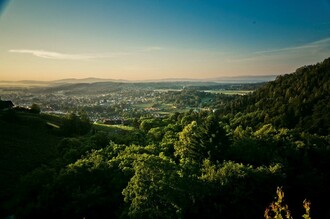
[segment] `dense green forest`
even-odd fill
[[[275,81],[268,83],[252,94],[237,99],[226,106],[226,112],[235,113],[236,120],[235,124],[246,126],[260,127],[264,124],[270,123],[277,127],[293,128],[302,132],[306,131],[310,133],[316,133],[322,135],[329,135],[330,127],[330,60],[329,58],[315,65],[305,66],[297,69],[295,73],[276,77]]]
[[[21,112],[10,110],[0,112],[1,147],[0,160],[1,195],[0,217],[14,215],[18,218],[224,218],[232,219],[263,218],[265,210],[274,199],[277,187],[281,186],[285,192],[285,201],[288,205],[294,218],[300,218],[304,214],[303,201],[307,198],[311,203],[311,218],[330,218],[329,200],[330,194],[330,113],[330,58],[318,64],[299,68],[295,73],[277,77],[275,81],[267,83],[251,94],[216,100],[213,104],[217,110],[193,111],[172,114],[164,118],[142,117],[132,119],[129,126],[111,126],[91,124],[84,112],[71,113],[63,118],[44,114]],[[187,101],[192,92],[186,91]],[[168,99],[175,98],[169,91]],[[179,100],[184,99],[182,92]]]

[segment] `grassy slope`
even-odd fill
[[[0,111],[0,193],[0,201],[11,193],[10,191],[15,188],[15,185],[19,178],[42,164],[46,164],[54,159],[58,156],[56,148],[60,140],[64,138],[64,137],[57,134],[56,127],[60,126],[62,122],[62,118],[57,116],[43,114],[39,115],[27,113],[16,113],[15,119],[8,120],[3,117],[6,117],[6,113]],[[128,137],[135,129],[133,127],[114,125],[95,124],[94,127],[96,130],[103,131],[110,134],[113,138],[121,138],[123,134]]]
[[[94,126],[95,129],[97,130],[109,132],[128,131],[132,131],[135,130],[134,127],[121,125],[111,125],[95,123]]]
[[[23,113],[18,113],[16,117],[10,121],[3,119],[3,112],[0,112],[0,180],[0,199],[4,199],[11,193],[10,191],[15,188],[16,183],[22,175],[43,164],[46,164],[56,156],[56,146],[61,138],[55,135],[54,131],[47,128],[46,123],[50,121],[43,116]],[[57,118],[52,118],[52,124]]]

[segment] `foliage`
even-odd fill
[[[330,130],[329,114],[330,90],[330,57],[322,62],[314,65],[306,66],[297,69],[295,73],[276,77],[275,81],[266,84],[255,92],[251,94],[235,100],[234,102],[227,106],[227,112],[237,113],[244,112],[244,114],[235,118],[234,123],[246,126],[258,127],[264,123],[271,123],[277,127],[295,128],[313,133],[317,133],[321,135],[328,135]],[[237,119],[241,119],[240,123]]]
[[[271,203],[269,207],[267,209],[266,207],[265,213],[264,215],[266,219],[292,219],[291,213],[287,204],[284,203],[284,193],[281,187],[277,187],[277,192],[276,190],[277,195],[277,199],[275,202]],[[310,209],[311,203],[305,199],[303,202],[303,206],[306,212],[305,213],[302,217],[306,219],[311,219],[310,213]]]
[[[37,114],[41,112],[41,110],[40,106],[34,103],[33,103],[30,108],[30,112],[32,113],[36,113]]]
[[[61,127],[63,134],[67,136],[81,135],[85,134],[89,132],[91,128],[91,124],[89,119],[87,115],[83,112],[78,115],[74,113],[71,113],[66,116],[62,126]]]
[[[277,190],[277,200],[274,202],[270,204],[269,208],[267,208],[264,215],[266,219],[292,219],[291,213],[289,209],[288,205],[287,205],[283,203],[284,193],[282,190],[282,188],[278,187]],[[273,216],[269,216],[272,214],[273,214]]]
[[[273,196],[272,191],[279,185],[283,185],[290,196],[286,201],[290,207],[291,213],[283,200],[285,194],[278,188],[278,198],[267,210],[264,216],[268,218],[290,218],[300,214],[305,218],[330,218],[327,201],[330,194],[330,145],[329,127],[328,123],[329,59],[321,63],[299,69],[294,74],[278,77],[275,81],[266,84],[252,94],[241,96],[222,97],[218,95],[204,93],[190,87],[179,91],[165,93],[159,101],[166,102],[166,98],[177,101],[177,106],[189,106],[213,105],[217,110],[191,110],[166,116],[151,117],[149,113],[137,118],[129,118],[129,126],[120,126],[92,124],[85,112],[67,114],[65,117],[28,113],[21,111],[0,111],[1,150],[0,157],[0,184],[1,218],[12,214],[19,218],[209,218],[247,219],[262,217],[265,206]],[[310,202],[304,201],[305,212],[301,212],[299,202],[307,196],[313,204],[313,211],[310,211]],[[85,85],[76,85],[73,92],[83,91]],[[120,103],[123,107],[127,107],[127,103]],[[142,86],[133,84],[124,86]],[[131,115],[128,108],[127,115]]]
[[[185,126],[183,130],[179,134],[179,141],[175,145],[175,154],[181,158],[189,158],[199,162],[206,158],[208,158],[214,161],[221,161],[228,146],[229,142],[226,131],[224,129],[218,121],[214,116],[209,116],[203,121],[199,124],[195,121],[191,122],[189,125]]]
[[[177,185],[180,183],[180,178],[177,172],[175,171],[177,167],[173,162],[164,157],[152,155],[141,155],[133,162],[134,175],[129,182],[127,187],[123,190],[124,200],[130,203],[128,215],[134,218],[167,218],[182,217],[182,201],[184,201],[184,190]]]

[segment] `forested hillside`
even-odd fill
[[[231,106],[232,111],[236,113],[241,112],[246,114],[243,118],[239,115],[242,120],[237,123],[242,123],[245,125],[253,125],[260,126],[265,123],[270,123],[277,127],[295,128],[301,131],[306,131],[312,133],[317,133],[323,135],[328,135],[330,131],[330,57],[322,62],[315,65],[305,66],[297,69],[295,73],[279,76],[273,82],[269,82],[252,94],[236,100]]]
[[[96,124],[91,125],[83,112],[67,115],[64,119],[41,114],[31,115],[27,113],[1,112],[0,117],[2,128],[10,127],[5,136],[5,146],[1,145],[1,149],[6,156],[6,162],[17,166],[13,177],[11,189],[1,194],[1,216],[14,215],[18,218],[193,218],[220,218],[237,219],[264,218],[264,211],[274,199],[277,187],[282,186],[286,195],[284,199],[291,211],[293,218],[300,218],[304,213],[303,202],[306,198],[311,201],[311,218],[330,218],[329,202],[330,190],[330,147],[329,124],[329,82],[330,58],[321,63],[298,69],[296,73],[279,77],[250,95],[234,97],[222,102],[218,110],[190,111],[172,114],[165,117],[145,117],[133,118],[129,126],[111,126]],[[40,155],[36,154],[38,159],[31,159],[26,151],[39,149],[42,145],[46,160],[41,159]],[[38,124],[35,133],[23,134],[32,124]],[[29,168],[22,167],[21,163],[36,160]],[[36,138],[24,146],[25,140],[35,135],[44,137]],[[4,164],[0,168],[3,178],[8,176]]]

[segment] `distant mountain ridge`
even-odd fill
[[[49,82],[53,83],[88,83],[105,82],[127,82],[127,80],[117,79],[106,79],[91,77],[87,77],[89,78],[76,79],[78,78],[69,78],[57,80],[51,81]]]
[[[74,83],[86,83],[109,82],[116,82],[135,83],[156,82],[154,83],[161,82],[206,82],[229,83],[251,83],[266,82],[274,80],[278,75],[251,75],[249,76],[227,76],[212,78],[201,79],[185,78],[167,78],[161,79],[139,80],[135,80],[113,79],[108,79],[91,77],[79,79],[75,78],[70,78],[48,81],[29,80],[11,81],[0,81],[0,87],[2,83],[3,84],[21,84],[34,85],[32,84],[39,85],[56,85],[69,83],[73,84]]]

